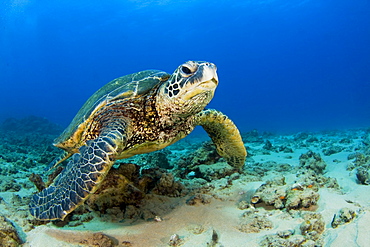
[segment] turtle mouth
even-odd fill
[[[200,87],[205,90],[213,90],[216,86],[217,88],[218,82],[219,81],[215,78],[211,78],[213,79],[206,81],[199,84],[199,88]]]
[[[212,78],[212,79],[202,82],[195,86],[184,95],[183,98],[185,100],[189,100],[198,95],[203,94],[206,92],[212,92],[216,89],[218,82],[219,81],[215,78]]]

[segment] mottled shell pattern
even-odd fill
[[[101,88],[89,98],[76,115],[70,124],[60,136],[54,141],[54,145],[67,151],[70,151],[76,147],[81,147],[81,137],[86,127],[92,120],[93,115],[102,108],[114,101],[120,99],[130,99],[134,97],[139,97],[147,93],[157,85],[167,80],[170,76],[168,73],[157,70],[147,70],[120,77],[110,82]]]

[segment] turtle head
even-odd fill
[[[179,66],[166,82],[162,84],[158,92],[157,110],[168,115],[188,116],[200,112],[211,100],[213,98],[214,92],[218,84],[218,77],[216,71],[216,66],[212,63],[200,61],[189,61]]]

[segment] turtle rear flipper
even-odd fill
[[[59,174],[54,183],[39,193],[32,196],[30,204],[30,211],[33,216],[40,220],[62,220],[72,211],[84,202],[91,194],[95,192],[115,161],[114,157],[118,150],[126,144],[126,124],[115,123],[105,128],[98,138],[86,142],[86,146],[82,146],[79,153],[74,154],[64,170]]]
[[[247,153],[241,137],[239,132],[237,128],[233,122],[225,115],[219,111],[211,109],[207,109],[202,111],[196,115],[196,124],[202,126],[210,137],[215,145],[218,153],[224,158],[225,158],[228,164],[238,169],[240,169],[244,164]]]

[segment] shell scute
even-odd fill
[[[125,99],[129,99],[133,97],[139,97],[147,93],[157,85],[168,79],[171,76],[165,72],[157,70],[147,70],[117,78],[105,85],[97,91],[89,98],[78,112],[70,124],[58,138],[54,140],[54,145],[68,151],[79,147],[83,132],[88,125],[92,120],[95,113],[103,107],[108,107],[117,100]]]

